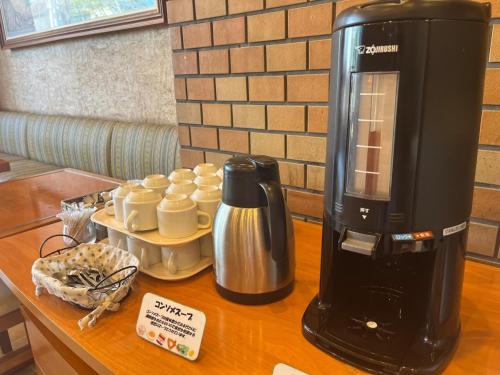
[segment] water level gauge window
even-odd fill
[[[351,78],[349,145],[347,182],[346,193],[368,199],[390,200],[395,125],[399,76],[399,72],[372,72],[368,73],[352,73]]]

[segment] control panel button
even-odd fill
[[[432,231],[424,231],[422,232],[417,232],[413,233],[413,238],[414,236],[415,240],[423,240],[432,239],[434,238],[433,233]]]
[[[366,234],[353,231],[347,230],[345,240],[342,242],[341,247],[344,250],[354,252],[360,254],[367,255],[371,255],[375,250],[378,239],[378,236],[374,235]]]

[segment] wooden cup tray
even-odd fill
[[[93,222],[135,238],[157,246],[173,246],[186,244],[202,237],[212,232],[211,227],[206,229],[200,229],[194,234],[192,236],[175,239],[166,238],[160,235],[158,230],[143,231],[135,232],[130,232],[124,227],[123,223],[119,222],[112,216],[107,214],[103,208],[95,213],[90,217]]]
[[[173,247],[180,246],[199,239],[204,236],[208,235],[212,232],[211,227],[206,229],[201,229],[192,236],[176,239],[171,239],[161,236],[157,230],[137,232],[129,232],[122,223],[115,220],[114,216],[108,215],[104,209],[95,212],[90,219],[95,223],[103,226],[107,228],[115,230],[128,236],[130,236],[159,247],[164,246]],[[203,256],[202,254],[200,261],[192,267],[188,269],[179,271],[175,274],[171,274],[163,265],[161,262],[153,265],[145,270],[140,266],[140,271],[155,278],[165,280],[180,280],[188,278],[196,274],[209,267],[213,264],[213,258],[210,256]]]

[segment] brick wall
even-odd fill
[[[166,2],[174,54],[175,88],[183,164],[189,168],[203,161],[221,164],[232,155],[250,153],[271,155],[279,160],[281,177],[289,207],[295,215],[309,221],[317,221],[322,215],[327,119],[327,109],[332,28],[335,15],[347,7],[365,1],[349,0],[336,2],[331,0],[171,0]],[[469,250],[484,256],[499,257],[500,183],[500,0],[493,0],[492,40],[486,82],[482,125],[474,199],[473,220],[470,231]]]

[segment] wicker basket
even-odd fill
[[[97,318],[106,310],[117,311],[122,299],[126,297],[132,284],[139,266],[139,260],[132,254],[110,245],[100,243],[94,244],[79,244],[75,247],[66,248],[57,250],[42,257],[43,248],[49,239],[62,235],[56,235],[46,239],[40,248],[40,258],[35,261],[32,267],[32,277],[36,288],[35,292],[38,297],[45,288],[48,293],[86,309],[93,309],[93,311],[78,322],[81,329],[87,325],[91,326],[95,325]],[[56,273],[64,273],[76,266],[100,268],[108,276],[93,287],[76,287],[67,285],[52,276]]]

